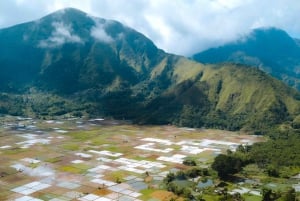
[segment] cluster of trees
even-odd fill
[[[278,191],[274,191],[270,189],[266,188],[263,188],[262,191],[262,201],[276,201],[274,200],[283,201],[295,201],[297,200],[296,196],[296,192],[294,188],[288,188],[286,191],[282,192]]]
[[[246,146],[240,145],[235,152],[228,151],[227,154],[221,154],[216,157],[211,167],[217,172],[219,177],[224,180],[228,179],[233,175],[241,171],[243,167],[249,164],[255,164],[271,177],[276,177],[289,178],[298,173],[300,162],[300,152],[299,148],[300,142],[300,135],[298,130],[286,130],[285,132],[275,131],[269,134],[270,140],[264,142],[256,143],[250,146]],[[262,188],[262,201],[273,201],[277,200],[284,201],[296,201],[296,194],[295,189],[289,188],[283,191],[276,191],[266,188]]]
[[[298,172],[291,171],[296,167],[300,167],[300,151],[299,147],[300,143],[300,134],[296,131],[276,132],[276,131],[271,134],[271,139],[265,142],[256,143],[251,146],[246,146],[240,145],[236,151],[237,152],[229,152],[226,154],[221,154],[216,157],[211,167],[218,172],[219,177],[226,180],[229,176],[239,172],[243,169],[243,167],[249,164],[256,164],[258,167],[263,169],[269,176],[278,177],[283,177],[287,178]]]
[[[199,200],[197,197],[196,199],[192,193],[192,189],[188,186],[181,186],[176,183],[176,181],[185,180],[198,177],[199,176],[209,176],[209,172],[208,169],[195,167],[196,168],[192,168],[185,171],[179,171],[175,173],[170,172],[164,179],[164,184],[166,185],[166,189],[171,192],[172,192],[177,195],[180,196],[190,199],[194,199]]]
[[[195,160],[191,159],[185,159],[183,162],[184,165],[189,166],[196,166],[197,165]]]
[[[222,179],[226,179],[225,180],[230,176],[242,170],[242,168],[246,163],[246,161],[243,161],[239,156],[232,154],[227,155],[223,154],[219,154],[215,159],[212,165],[212,168],[218,172],[218,176]]]
[[[17,95],[13,95],[5,93],[0,93],[0,114],[7,114],[18,115],[22,115],[22,109],[24,106],[24,102],[22,97]]]
[[[226,154],[221,154],[216,157],[211,167],[217,172],[220,179],[225,180],[231,179],[233,175],[242,171],[244,167],[250,164],[255,164],[271,177],[281,177],[288,178],[294,174],[299,173],[291,171],[292,169],[299,170],[299,168],[293,168],[300,166],[300,151],[299,147],[300,141],[300,135],[297,130],[283,132],[275,131],[269,134],[270,138],[267,142],[262,142],[251,145],[240,145],[235,152],[228,150]],[[198,168],[196,162],[192,159],[183,160],[183,164],[192,167],[187,170],[174,173],[170,173],[165,177],[164,182],[166,189],[179,196],[192,200],[204,200],[200,194],[197,194],[194,188],[195,183],[191,184],[181,185],[181,180],[187,180],[201,176],[204,178],[211,175],[209,169]],[[291,188],[279,191],[275,191],[267,188],[262,188],[262,201],[296,201],[296,194],[295,189]],[[225,192],[218,196],[218,200],[234,200],[236,201],[245,199],[239,194],[235,194],[233,195]]]

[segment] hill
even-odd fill
[[[204,65],[183,57],[166,53],[155,46],[153,42],[138,32],[115,21],[92,17],[78,10],[70,8],[58,11],[36,21],[18,25],[0,30],[0,61],[0,113],[48,118],[58,115],[89,116],[103,116],[121,119],[129,119],[137,123],[150,124],[176,124],[181,126],[200,127],[214,127],[234,130],[241,129],[261,131],[267,128],[297,119],[300,110],[299,93],[261,71],[257,69],[232,64]]]
[[[212,48],[194,55],[193,58],[199,62],[208,63],[231,62],[249,65],[260,68],[262,70],[283,81],[289,85],[299,90],[300,88],[300,76],[299,72],[300,68],[300,49],[299,40],[291,38],[285,31],[275,28],[262,28],[253,30],[251,33],[243,37],[238,40],[216,48]]]

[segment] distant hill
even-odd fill
[[[300,90],[300,44],[298,39],[291,38],[285,31],[275,28],[263,28],[259,29],[255,29],[249,34],[232,43],[229,43],[219,47],[210,49],[196,54],[192,57],[197,61],[205,63],[210,63],[231,62],[249,65],[252,66],[257,67],[277,78],[282,80],[289,85],[299,90]]]
[[[226,64],[204,65],[183,57],[166,53],[155,46],[153,42],[138,32],[115,21],[92,17],[78,10],[70,8],[58,11],[36,21],[22,24],[0,30],[0,106],[0,113],[5,114],[20,115],[47,118],[57,115],[90,116],[101,116],[132,120],[136,123],[149,124],[173,124],[192,127],[208,127],[223,128],[232,130],[243,129],[253,131],[262,131],[270,127],[286,123],[292,124],[294,120],[300,119],[300,94],[296,91],[259,70],[240,65]]]

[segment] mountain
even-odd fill
[[[20,115],[47,118],[58,115],[87,116],[102,116],[120,119],[129,119],[136,123],[149,124],[176,124],[181,126],[226,128],[232,130],[242,129],[260,132],[268,128],[285,123],[296,125],[300,119],[300,94],[296,91],[258,69],[231,64],[204,65],[181,56],[166,53],[155,46],[153,42],[140,33],[115,21],[92,17],[78,10],[70,8],[55,12],[38,20],[18,25],[0,30],[0,109],[0,113],[5,114]]]
[[[281,80],[300,91],[300,45],[299,40],[291,38],[285,31],[275,28],[262,28],[253,30],[251,33],[234,42],[232,42],[216,48],[212,48],[194,55],[193,58],[199,62],[208,63],[231,62],[243,64],[257,67],[264,71]]]
[[[159,55],[163,52],[157,49],[153,43],[141,34],[115,21],[93,18],[78,10],[74,9],[61,10],[34,22],[30,22],[6,29],[0,30],[0,51],[5,54],[0,55],[1,74],[0,85],[2,90],[7,91],[18,91],[23,90],[32,84],[39,83],[41,88],[57,92],[66,93],[72,93],[79,89],[86,89],[93,85],[95,80],[97,80],[97,85],[103,87],[117,78],[116,75],[130,83],[137,83],[144,75],[149,73],[149,69],[162,59]]]

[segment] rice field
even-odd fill
[[[171,168],[184,168],[182,161],[187,157],[196,159],[199,165],[209,165],[215,156],[229,149],[233,150],[240,144],[251,144],[265,139],[261,137],[248,135],[242,133],[216,130],[181,128],[173,126],[139,126],[117,121],[98,119],[91,120],[79,119],[40,120],[16,117],[6,118],[2,117],[1,121],[0,138],[0,200],[33,201],[45,200],[56,201],[62,200],[99,201],[122,200],[130,201],[147,200],[163,200],[173,197],[172,193],[156,188]]]

